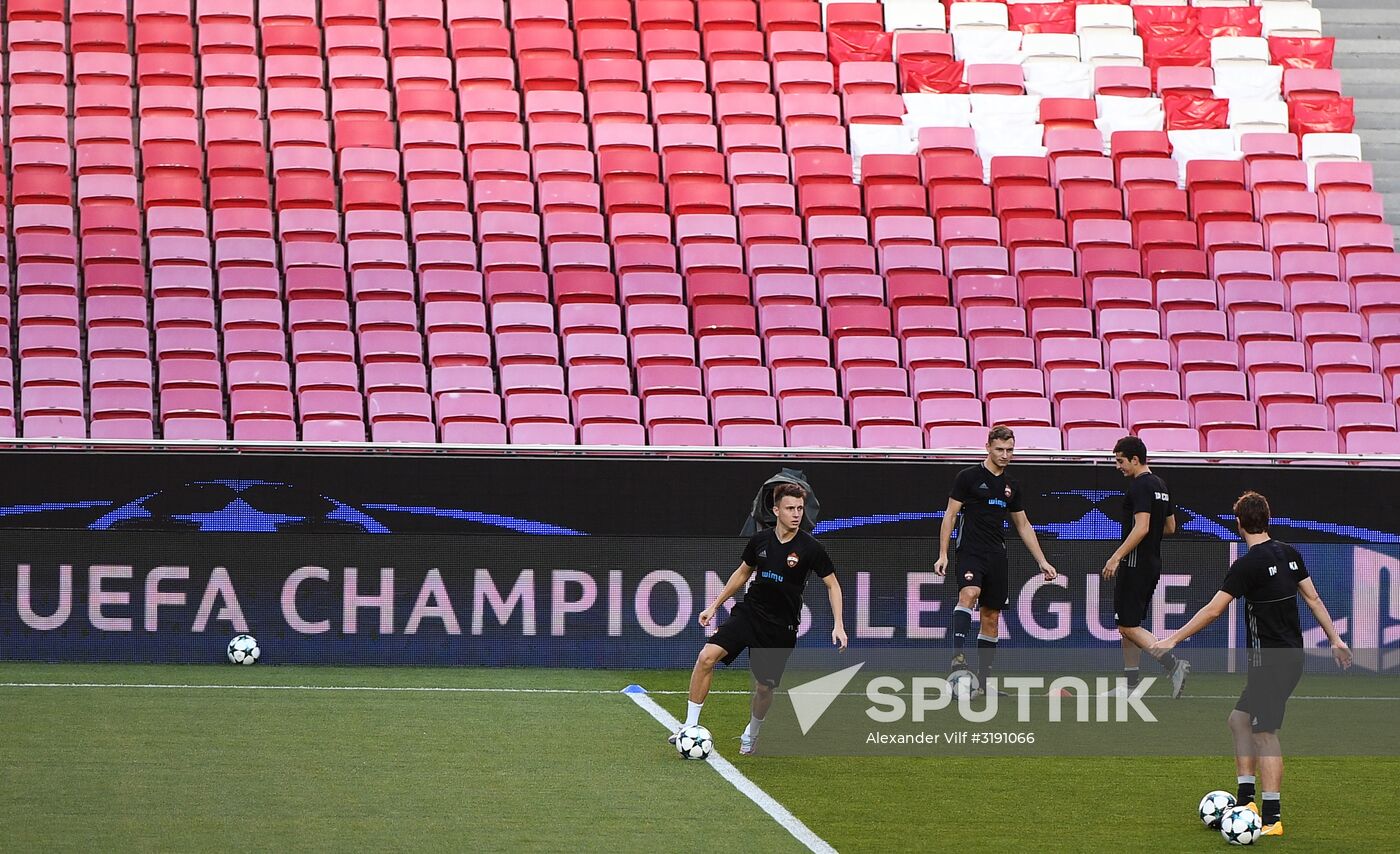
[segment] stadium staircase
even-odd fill
[[[1392,214],[1400,210],[1400,98],[1396,94],[1396,74],[1400,67],[1400,6],[1392,0],[1315,0],[1314,5],[1322,11],[1324,34],[1337,38],[1333,65],[1341,71],[1345,92],[1355,98],[1357,124],[1355,132],[1362,138],[1363,148],[1375,168],[1376,190],[1385,196],[1386,210]]]

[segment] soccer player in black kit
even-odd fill
[[[1034,530],[1022,508],[1022,492],[1019,484],[1005,475],[1014,453],[1014,432],[1006,426],[997,426],[988,431],[987,457],[981,464],[964,469],[956,476],[940,528],[939,555],[933,569],[938,576],[948,573],[948,549],[955,520],[961,511],[962,521],[957,546],[956,572],[959,583],[959,599],[953,616],[952,639],[954,653],[950,667],[955,671],[966,667],[963,647],[970,630],[974,604],[979,609],[978,674],[980,685],[986,686],[998,642],[1000,613],[1009,605],[1009,574],[1004,531],[1008,519],[1034,558],[1046,581],[1055,579],[1057,572],[1043,554]]]
[[[696,725],[717,663],[731,664],[744,649],[750,649],[750,667],[754,680],[750,723],[741,736],[740,754],[754,754],[760,730],[797,638],[804,589],[809,572],[824,580],[834,619],[832,642],[843,651],[848,644],[843,625],[841,589],[826,549],[810,534],[801,530],[806,494],[801,486],[785,482],[774,488],[773,497],[776,526],[756,533],[746,544],[740,564],[714,601],[698,615],[701,626],[710,626],[719,607],[736,594],[753,578],[745,595],[700,652],[691,677],[687,715],[681,728]],[[673,744],[680,730],[669,738]]]
[[[1115,621],[1120,634],[1127,691],[1139,685],[1141,651],[1153,646],[1157,639],[1148,629],[1143,628],[1162,570],[1160,550],[1162,538],[1177,531],[1174,509],[1166,483],[1148,467],[1146,445],[1139,437],[1127,436],[1117,442],[1114,449],[1116,468],[1130,482],[1125,492],[1122,526],[1123,541],[1107,560],[1102,571],[1102,578],[1115,580],[1113,599]],[[1155,658],[1171,679],[1173,698],[1181,695],[1191,665],[1168,652]],[[1122,687],[1108,693],[1122,692]]]
[[[1283,722],[1286,703],[1302,675],[1304,643],[1297,601],[1299,593],[1328,638],[1334,659],[1344,670],[1352,664],[1352,653],[1337,632],[1325,604],[1321,601],[1300,554],[1292,546],[1269,537],[1270,508],[1265,497],[1255,492],[1245,492],[1234,505],[1237,528],[1249,549],[1230,566],[1218,593],[1180,629],[1155,646],[1154,651],[1167,652],[1223,615],[1234,600],[1244,596],[1249,669],[1245,688],[1227,720],[1235,745],[1238,790],[1237,802],[1261,814],[1264,836],[1282,836],[1281,806],[1282,756],[1277,732]],[[1255,801],[1256,781],[1261,785],[1262,811]]]

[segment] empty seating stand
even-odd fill
[[[935,449],[980,447],[991,424],[1016,426],[1026,447],[1101,451],[1126,430],[1144,435],[1156,450],[1393,452],[1400,353],[1400,262],[1330,51],[1305,4],[848,3],[695,1],[676,4],[445,0],[363,3],[139,2],[111,11],[74,3],[59,22],[7,5],[0,191],[0,437]]]

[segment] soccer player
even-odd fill
[[[681,729],[697,724],[718,661],[728,665],[746,648],[750,650],[750,667],[754,680],[750,722],[741,736],[740,754],[754,754],[761,728],[797,638],[804,589],[809,572],[821,578],[826,585],[834,621],[832,643],[844,651],[848,644],[843,625],[842,592],[827,551],[812,535],[800,529],[805,510],[806,491],[798,484],[784,483],[774,487],[773,504],[776,526],[751,536],[743,552],[741,562],[715,600],[699,614],[699,625],[709,627],[719,607],[740,591],[753,578],[743,599],[700,651],[691,676],[687,714]],[[668,738],[673,744],[680,731]]]
[[[1219,618],[1236,598],[1245,597],[1246,635],[1250,658],[1246,686],[1227,721],[1234,740],[1238,788],[1237,803],[1261,814],[1264,836],[1282,836],[1281,806],[1282,756],[1277,732],[1283,722],[1286,703],[1302,675],[1304,661],[1302,632],[1297,601],[1299,593],[1329,640],[1334,659],[1344,670],[1352,664],[1352,652],[1339,636],[1299,553],[1291,545],[1272,539],[1267,530],[1271,512],[1265,496],[1247,491],[1233,505],[1237,528],[1249,550],[1232,564],[1215,596],[1182,627],[1153,648],[1166,653]],[[1256,781],[1262,782],[1262,813],[1255,801]]]
[[[1162,538],[1177,531],[1174,510],[1166,483],[1149,469],[1146,444],[1138,437],[1128,436],[1119,440],[1114,447],[1115,463],[1119,473],[1130,481],[1123,503],[1122,542],[1107,560],[1101,573],[1105,580],[1114,579],[1113,605],[1123,653],[1126,688],[1130,691],[1139,684],[1141,651],[1153,646],[1157,638],[1143,626],[1162,570],[1160,551]],[[1170,677],[1173,698],[1181,696],[1190,667],[1189,663],[1167,652],[1155,658]],[[1109,693],[1122,692],[1121,687]]]
[[[998,643],[1000,613],[1009,605],[1009,571],[1003,530],[1008,519],[1034,558],[1046,581],[1055,579],[1057,572],[1044,556],[1034,529],[1022,508],[1022,492],[1019,484],[1005,475],[1014,453],[1014,432],[1004,425],[989,430],[986,459],[981,464],[961,470],[955,479],[940,528],[939,555],[933,570],[940,576],[947,574],[949,542],[959,512],[963,519],[956,548],[959,595],[953,618],[951,670],[961,669],[967,666],[963,648],[970,630],[974,605],[980,610],[978,673],[980,685],[986,686]]]

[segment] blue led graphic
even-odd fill
[[[4,507],[0,507],[0,517],[63,511],[73,509],[83,509],[109,507],[113,502],[107,501],[79,501],[77,502],[52,502]]]
[[[236,498],[226,506],[216,511],[172,515],[173,519],[197,523],[201,532],[273,532],[290,523],[304,521],[306,517],[264,512],[253,507],[241,498]]]
[[[118,507],[99,518],[88,526],[90,530],[109,530],[114,526],[122,522],[152,518],[152,514],[143,506],[145,502],[160,493],[150,493]]]
[[[371,503],[363,506],[369,509],[438,517],[489,525],[529,535],[582,536],[588,536],[586,533],[550,523],[470,510],[422,506]]]
[[[174,491],[175,503],[180,503],[179,490],[193,490],[206,501],[211,488],[228,490],[227,502],[214,509],[184,513],[172,513],[167,518],[174,522],[196,524],[199,532],[248,533],[272,533],[296,523],[319,520],[313,517],[289,515],[257,506],[248,494],[256,488],[293,491],[299,488],[283,483],[258,480],[229,479],[190,482]],[[172,496],[167,492],[153,492],[141,496],[109,511],[88,526],[90,530],[111,530],[127,522],[150,520],[160,522],[148,505],[153,498]],[[390,529],[364,512],[333,498],[313,492],[308,496],[330,503],[333,507],[319,519],[351,525],[365,533],[376,534],[390,534]]]
[[[1400,535],[1357,526],[1320,521],[1296,519],[1288,517],[1271,517],[1270,526],[1287,527],[1330,534],[1340,537],[1349,537],[1377,544],[1393,544],[1400,543]],[[1223,514],[1221,518],[1234,522],[1235,516]]]
[[[147,493],[124,503],[102,500],[46,502],[0,506],[0,519],[79,510],[107,510],[86,528],[96,531],[116,530],[136,521],[158,526],[167,521],[172,528],[228,533],[274,533],[296,526],[349,527],[359,532],[382,535],[392,533],[391,527],[366,511],[454,520],[531,536],[590,536],[587,532],[548,522],[483,511],[460,508],[368,502],[359,508],[316,491],[286,483],[249,479],[218,479],[189,482],[171,489]],[[1081,500],[1089,505],[1077,520],[1036,523],[1036,531],[1060,540],[1120,541],[1122,525],[1096,505],[1121,498],[1122,493],[1110,490],[1070,490],[1044,493],[1041,497],[1056,500]],[[1334,537],[1375,544],[1400,544],[1400,534],[1346,524],[1276,516],[1271,522],[1280,536],[1286,537],[1285,529],[1322,533]],[[819,535],[899,523],[942,520],[943,510],[869,514],[822,520],[813,531]],[[1238,541],[1232,514],[1208,515],[1178,506],[1182,531],[1221,541]],[[289,507],[318,509],[305,516],[281,512]]]
[[[1038,533],[1053,533],[1058,539],[1075,540],[1122,540],[1121,524],[1094,507],[1080,519],[1068,522],[1034,525]]]
[[[1189,517],[1181,526],[1181,530],[1201,534],[1225,541],[1235,541],[1239,539],[1235,531],[1221,524],[1214,519],[1183,508],[1178,508],[1179,513],[1185,514]]]
[[[821,534],[863,526],[928,519],[941,519],[944,515],[944,510],[934,512],[920,512],[885,514],[880,514],[822,521],[814,525],[814,534]]]

